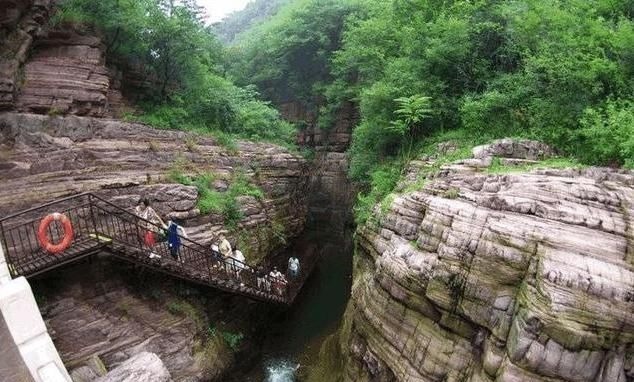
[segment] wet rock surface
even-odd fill
[[[600,168],[556,170],[535,170],[529,173],[489,174],[481,171],[481,160],[492,157],[537,160],[552,154],[552,150],[536,142],[505,140],[474,150],[474,159],[448,165],[423,186],[397,196],[386,214],[357,231],[357,256],[353,293],[346,315],[348,327],[343,336],[344,350],[347,354],[346,381],[567,381],[628,382],[634,380],[634,183],[634,173]],[[424,160],[410,168],[411,175],[426,167]]]

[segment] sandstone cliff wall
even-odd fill
[[[130,107],[121,92],[122,81],[124,74],[112,65],[106,66],[105,46],[95,32],[79,26],[70,24],[50,25],[49,21],[53,10],[54,2],[47,0],[2,0],[0,4],[0,9],[6,10],[6,14],[0,15],[0,110],[56,115],[76,115],[102,117],[119,116]],[[130,70],[125,81],[137,90],[141,90],[146,85],[139,71]]]
[[[311,148],[314,152],[310,174],[308,207],[309,211],[309,219],[308,223],[313,229],[337,236],[339,242],[345,241],[350,242],[351,234],[344,233],[353,229],[352,207],[355,200],[356,190],[353,183],[347,178],[349,163],[347,150],[351,142],[352,131],[359,118],[357,107],[352,103],[345,103],[338,111],[335,117],[333,126],[326,130],[319,128],[317,124],[317,116],[300,102],[289,102],[278,107],[283,117],[292,122],[303,122],[306,126],[298,135],[297,142],[300,146]]]
[[[236,153],[219,145],[214,139],[175,131],[156,130],[146,126],[113,120],[78,117],[53,117],[29,114],[7,113],[0,115],[0,180],[4,186],[0,189],[0,214],[5,214],[68,195],[83,192],[95,192],[124,207],[132,208],[143,195],[154,200],[155,209],[165,218],[180,218],[192,239],[208,245],[220,231],[226,231],[224,216],[218,213],[203,215],[197,207],[198,191],[196,187],[174,183],[170,178],[170,173],[177,172],[183,175],[214,174],[216,179],[213,185],[218,191],[224,191],[235,173],[240,172],[265,193],[261,200],[248,196],[239,197],[238,201],[244,217],[231,235],[235,239],[243,237],[247,259],[259,259],[281,245],[280,235],[290,238],[303,231],[307,209],[307,188],[308,176],[305,159],[278,146],[261,143],[239,142]]]
[[[543,145],[503,141],[474,150],[475,158],[445,167],[436,178],[410,192],[404,192],[395,198],[388,212],[378,217],[378,222],[358,229],[353,294],[347,310],[341,343],[346,356],[345,381],[431,381],[525,382],[529,381],[634,382],[634,173],[607,169],[537,170],[529,173],[489,174],[478,169],[487,166],[493,156],[510,158],[508,163],[539,159],[548,153]]]

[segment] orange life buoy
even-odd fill
[[[66,215],[59,213],[48,214],[41,222],[38,229],[37,236],[40,246],[46,251],[53,254],[59,253],[67,249],[71,244],[74,234],[70,219]],[[59,221],[63,227],[64,235],[61,241],[57,244],[51,243],[47,234],[50,224],[55,220]]]

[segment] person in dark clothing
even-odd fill
[[[182,245],[181,237],[187,238],[186,232],[180,225],[173,221],[169,221],[167,228],[167,236],[168,246],[170,251],[170,255],[177,261],[179,260],[179,252]]]

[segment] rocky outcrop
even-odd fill
[[[233,353],[220,336],[209,336],[207,330],[223,319],[217,308],[212,312],[219,317],[209,315],[205,312],[203,295],[210,299],[216,298],[222,301],[225,297],[211,289],[198,289],[155,274],[145,274],[131,265],[114,261],[105,255],[94,258],[90,264],[77,264],[33,281],[33,285],[45,323],[60,355],[75,382],[90,382],[125,363],[140,353],[149,352],[156,354],[176,381],[204,381],[215,380],[233,364]]]
[[[54,117],[25,114],[6,113],[0,115],[0,179],[4,185],[0,192],[0,213],[5,214],[64,196],[82,192],[94,192],[121,206],[132,208],[143,194],[154,201],[155,208],[164,218],[180,218],[192,239],[208,244],[222,231],[226,231],[225,218],[221,213],[202,214],[197,206],[198,192],[196,186],[177,183],[173,179],[203,174],[216,179],[211,186],[221,193],[238,173],[260,188],[264,195],[261,200],[251,196],[238,196],[238,204],[243,217],[231,235],[235,241],[240,237],[248,260],[261,258],[282,244],[281,237],[291,238],[303,230],[306,217],[306,190],[308,178],[305,159],[275,145],[260,143],[238,142],[236,151],[218,145],[214,138],[174,131],[157,130],[143,125],[111,120],[77,117]],[[15,197],[15,192],[20,192],[20,198]]]
[[[113,67],[106,67],[105,46],[93,30],[70,24],[50,25],[49,20],[52,13],[54,3],[49,0],[0,0],[0,9],[7,9],[6,14],[0,15],[0,110],[15,110],[25,112],[55,115],[68,114],[101,117],[121,116],[123,112],[132,110],[121,92],[123,73]],[[134,78],[132,73],[127,79],[130,83],[142,81]]]
[[[48,20],[51,4],[50,0],[1,0],[0,7],[3,11],[0,17],[0,110],[11,110],[15,108],[16,99],[19,89],[24,81],[24,73],[23,66],[28,58],[34,39],[43,34],[43,25]]]
[[[446,166],[421,186],[402,186],[403,193],[395,197],[388,212],[383,215],[376,211],[378,223],[365,225],[357,231],[357,253],[352,297],[346,313],[342,342],[346,356],[345,379],[352,381],[475,381],[518,382],[522,381],[613,382],[634,381],[634,202],[634,172],[605,169],[544,169],[523,173],[489,174],[482,163],[492,158],[515,165],[517,161],[541,159],[553,153],[548,147],[533,142],[504,140],[474,150],[474,159]],[[411,174],[428,167],[429,161],[423,160],[414,165]]]
[[[110,79],[108,70],[105,65],[104,48],[99,38],[91,36],[83,36],[71,30],[53,30],[35,42],[31,56],[23,69],[22,85],[16,99],[16,109],[20,111],[47,114],[69,114],[101,117],[109,115],[108,100],[108,95],[110,88]],[[117,97],[113,94],[111,98],[114,102]]]
[[[311,173],[309,207],[310,222],[315,229],[331,231],[337,234],[342,234],[353,226],[352,209],[356,192],[353,183],[347,178],[349,162],[347,151],[351,141],[352,131],[358,120],[358,111],[354,103],[344,103],[336,113],[333,124],[327,129],[320,128],[317,124],[316,115],[298,102],[292,102],[280,106],[281,113],[284,118],[293,122],[305,123],[305,128],[298,135],[298,145],[311,148],[315,154]]]
[[[143,352],[136,355],[108,373],[107,375],[96,380],[96,382],[171,382],[172,380],[169,372],[165,367],[160,358],[155,354],[147,352]]]

